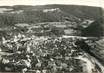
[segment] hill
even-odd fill
[[[15,6],[1,6],[0,9],[1,10],[0,13],[0,26],[9,25],[13,25],[19,23],[32,23],[47,22],[53,22],[68,21],[79,22],[84,20],[82,19],[88,19],[95,20],[99,19],[102,15],[102,8],[98,7],[81,6],[73,5],[49,5],[33,6],[17,5]],[[43,12],[46,11],[48,12]]]

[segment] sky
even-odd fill
[[[71,5],[69,4],[73,5],[71,4],[78,5],[85,5],[92,6],[103,7],[104,9],[104,5],[102,4],[104,4],[104,0],[0,0],[0,6],[6,6],[19,5],[40,5],[53,4],[64,4]]]

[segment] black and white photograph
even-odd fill
[[[104,0],[0,0],[0,73],[104,73],[104,4]]]

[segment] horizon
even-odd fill
[[[89,0],[66,0],[68,1],[63,0],[59,1],[61,0],[17,0],[19,1],[13,0],[0,0],[0,6],[8,6],[21,5],[30,5],[34,6],[41,5],[50,5],[57,4],[61,5],[59,4],[68,5],[75,5],[88,6],[96,7],[100,7],[104,8],[104,4],[103,6],[104,1],[102,0],[91,0],[93,1]]]
[[[70,4],[51,4],[39,5],[23,5],[17,4],[19,5],[6,5],[0,6],[1,7],[5,7],[5,6],[9,7],[16,6],[43,6],[47,5],[45,6],[50,5],[60,5],[73,6],[84,6],[87,7],[85,6],[90,7],[94,7],[103,8],[99,6],[92,6],[86,5],[82,5]]]

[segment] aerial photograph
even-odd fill
[[[103,0],[51,0],[0,0],[0,73],[104,73],[104,9]]]

